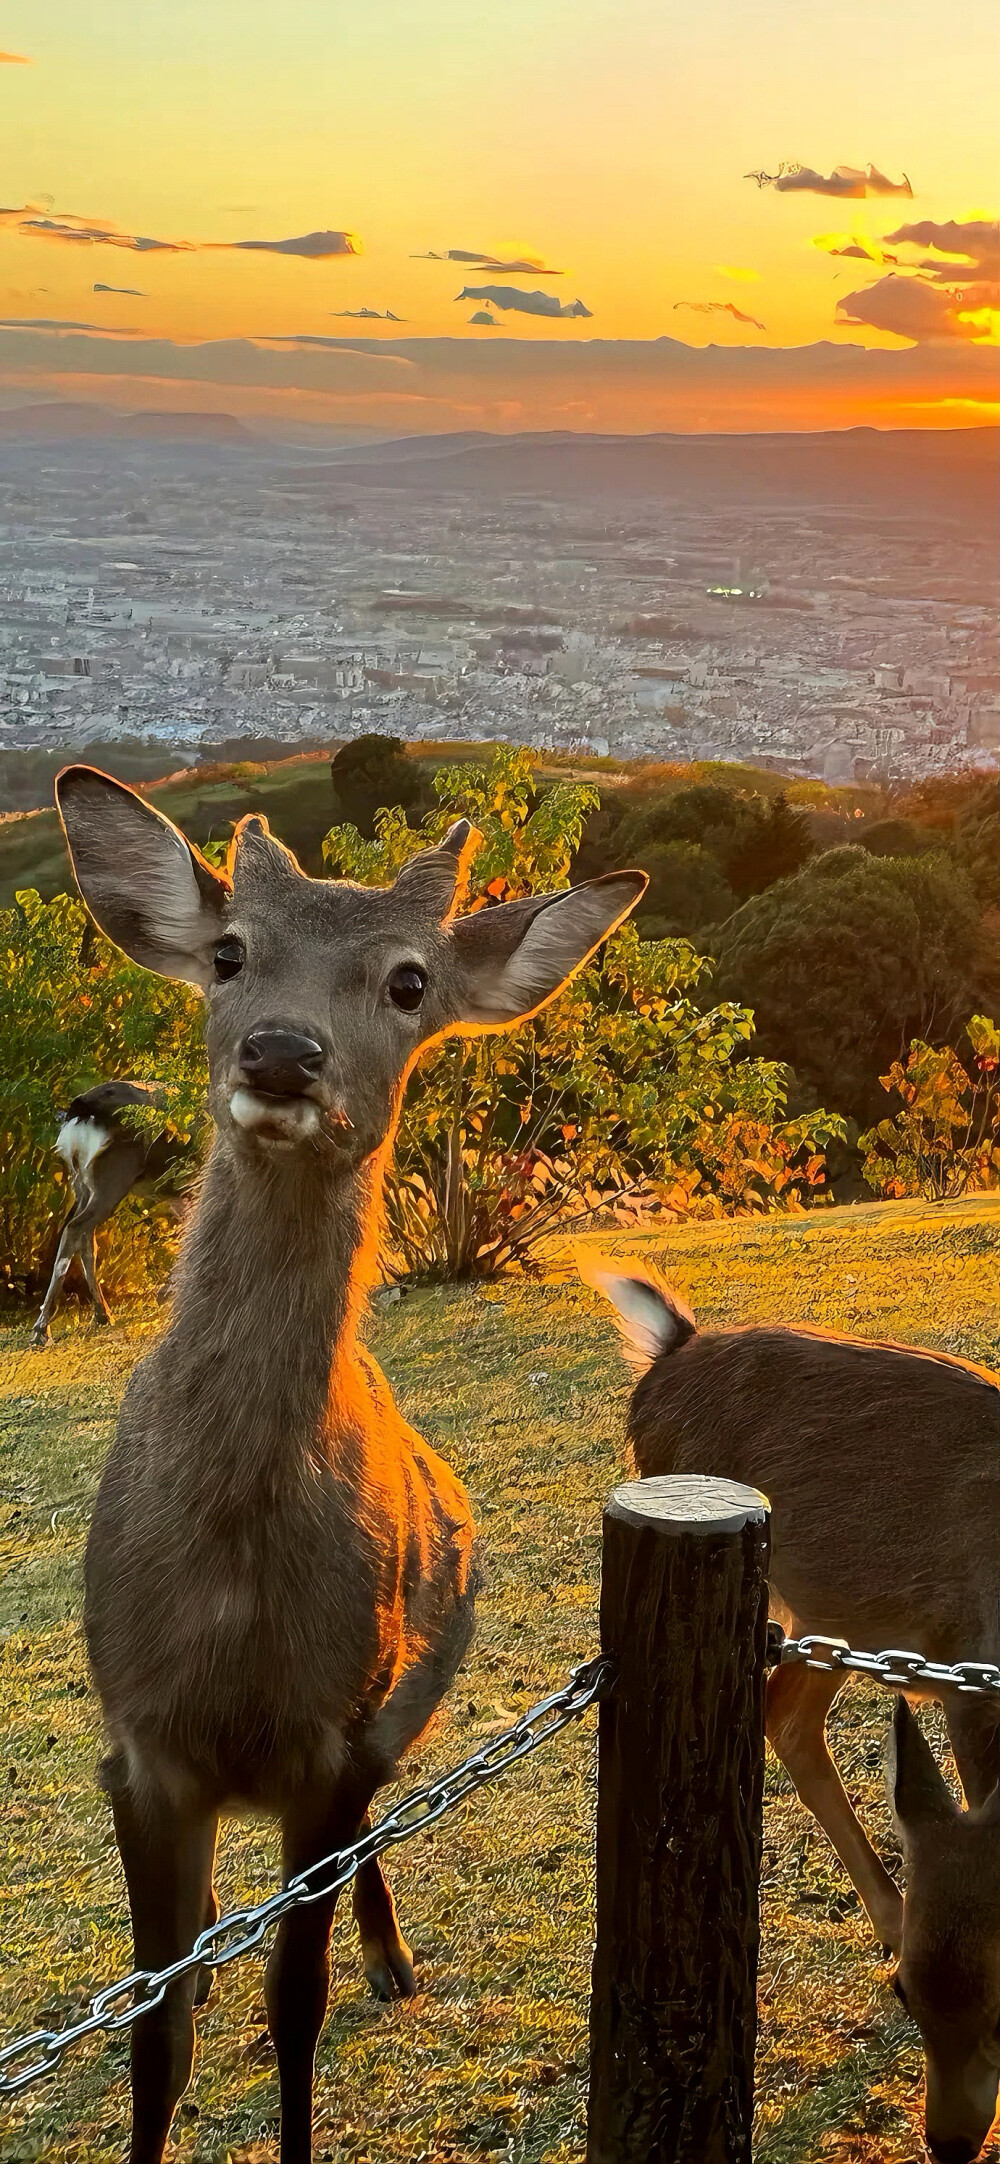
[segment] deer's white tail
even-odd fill
[[[653,1263],[633,1257],[609,1257],[579,1245],[574,1256],[582,1278],[608,1300],[615,1312],[626,1358],[634,1369],[644,1373],[661,1356],[675,1351],[696,1332],[695,1318],[689,1307],[667,1283]]]

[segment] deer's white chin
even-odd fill
[[[274,1098],[241,1087],[231,1096],[229,1108],[232,1119],[240,1129],[265,1145],[276,1147],[292,1147],[311,1139],[319,1133],[321,1122],[319,1106],[311,1099],[302,1097]]]

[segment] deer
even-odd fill
[[[104,1081],[74,1096],[61,1120],[54,1148],[69,1172],[74,1202],[62,1225],[48,1287],[32,1332],[32,1344],[38,1348],[49,1342],[51,1321],[75,1256],[79,1258],[93,1306],[93,1321],[98,1328],[110,1324],[111,1314],[96,1274],[95,1233],[132,1190],[162,1189],[163,1183],[181,1170],[188,1151],[167,1129],[150,1134],[129,1123],[129,1107],[156,1108],[158,1092],[145,1085],[117,1078]]]
[[[220,1819],[250,1807],[279,1819],[285,1881],[368,1830],[372,1800],[428,1726],[465,1657],[481,1572],[471,1503],[456,1475],[407,1424],[358,1332],[377,1269],[382,1190],[406,1081],[422,1049],[448,1036],[504,1029],[543,1008],[633,909],[646,884],[643,872],[614,873],[570,889],[461,912],[475,833],[462,819],[381,889],[307,877],[259,815],[239,822],[223,869],[215,869],[152,805],[98,770],[75,764],[57,777],[56,799],[77,883],[95,922],[143,968],[195,984],[204,993],[213,1142],[178,1260],[166,1330],[131,1375],[94,1507],[85,1556],[84,1634],[110,1746],[101,1770],[126,1881],[137,1967],[156,1969],[186,1955],[218,1912],[212,1878]],[[333,1894],[284,1915],[265,1969],[265,2004],[280,2077],[280,2164],[310,2164],[315,2057],[327,2000]],[[158,2164],[194,2059],[194,2007],[211,1978],[186,1976],[133,2025],[131,2164]],[[368,1984],[379,1997],[414,1991],[414,1965],[377,1857],[357,1871],[352,1900]]]
[[[691,1310],[650,1261],[603,1255],[580,1244],[575,1255],[582,1279],[611,1303],[634,1374],[626,1427],[639,1475],[699,1474],[731,1478],[763,1491],[771,1506],[770,1614],[789,1636],[838,1636],[859,1649],[907,1648],[939,1662],[1000,1660],[1000,1386],[988,1370],[949,1355],[805,1328],[758,1326],[701,1332]],[[959,1810],[906,1701],[935,1694],[915,1687],[897,1702],[886,1766],[888,1794],[906,1865],[906,1901],[861,1826],[829,1751],[825,1722],[846,1675],[794,1663],[775,1667],[766,1686],[766,1736],[805,1805],[823,1828],[861,1899],[879,1943],[898,1959],[894,1988],[919,2027],[925,2051],[927,2147],[940,2164],[973,2164],[994,2120],[1000,2077],[1000,1698],[942,1692],[948,1733],[968,1808]]]

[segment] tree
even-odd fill
[[[942,1042],[963,1026],[972,1010],[978,914],[971,890],[951,861],[941,856],[874,858],[861,847],[846,845],[819,857],[798,873],[752,898],[719,930],[717,947],[719,991],[752,1006],[764,1055],[789,1063],[814,1099],[866,1123],[879,1116],[879,1077],[913,1037]]]
[[[815,852],[815,846],[805,814],[789,805],[783,792],[769,802],[760,798],[751,799],[752,817],[743,836],[732,850],[726,869],[732,887],[741,898],[760,892],[778,880],[796,873]]]
[[[642,926],[645,937],[695,936],[703,929],[728,917],[736,908],[736,896],[723,875],[716,857],[707,849],[689,840],[647,844],[642,851],[640,863],[649,876],[649,887],[642,903]]]
[[[883,1089],[897,1097],[901,1108],[858,1139],[864,1154],[864,1177],[877,1193],[893,1197],[920,1196],[938,1200],[1000,1187],[1000,1033],[989,1017],[973,1015],[965,1033],[969,1048],[964,1060],[949,1046],[934,1048],[916,1039],[910,1046],[905,1063],[897,1060],[881,1079]]]
[[[343,745],[330,764],[337,820],[354,825],[365,838],[373,838],[376,814],[385,807],[399,807],[406,811],[427,809],[429,795],[421,772],[406,754],[401,738],[369,732]]]
[[[842,1123],[821,1113],[786,1121],[784,1068],[745,1056],[754,1024],[745,1008],[724,1002],[706,1012],[695,996],[709,967],[684,940],[644,941],[627,925],[535,1022],[511,1033],[444,1045],[411,1077],[386,1198],[389,1245],[398,1269],[444,1277],[491,1274],[513,1261],[529,1267],[542,1240],[602,1209],[629,1221],[642,1214],[716,1213],[790,1205],[823,1184],[825,1141],[842,1132]],[[398,810],[379,813],[370,843],[352,829],[333,829],[323,846],[329,868],[368,884],[385,884],[418,849],[437,839],[456,816],[469,816],[483,836],[471,868],[468,900],[474,910],[523,894],[566,886],[585,818],[597,800],[593,787],[559,783],[535,799],[530,754],[501,747],[488,764],[442,770],[434,779],[439,808],[414,829]]]
[[[721,877],[740,900],[797,870],[813,854],[815,846],[806,817],[781,794],[770,800],[710,782],[658,796],[625,816],[614,838],[632,860],[645,864],[645,854],[652,847],[682,842],[702,848],[715,858]]]

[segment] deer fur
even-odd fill
[[[67,1169],[74,1196],[73,1206],[62,1224],[50,1279],[32,1334],[33,1345],[42,1346],[49,1340],[49,1327],[74,1258],[78,1255],[93,1305],[96,1326],[109,1324],[110,1312],[96,1274],[95,1234],[130,1191],[158,1186],[180,1163],[187,1151],[165,1131],[150,1136],[129,1124],[129,1106],[155,1106],[158,1097],[152,1088],[125,1080],[107,1080],[75,1096],[63,1116],[54,1148]]]
[[[699,1474],[731,1478],[762,1490],[771,1504],[770,1609],[789,1635],[839,1636],[860,1649],[906,1648],[946,1663],[1000,1659],[1000,1387],[987,1370],[949,1356],[808,1329],[770,1326],[700,1332],[690,1310],[647,1261],[601,1256],[580,1247],[580,1274],[613,1305],[636,1379],[627,1427],[640,1475]],[[928,2133],[933,2153],[951,2164],[971,2164],[994,2116],[1000,2067],[1000,1702],[945,1693],[944,1715],[970,1812],[970,1828],[953,1804],[910,1850],[906,1905],[853,1811],[827,1747],[824,1722],[845,1676],[788,1664],[773,1671],[767,1686],[767,1733],[803,1801],[823,1826],[862,1899],[878,1938],[907,1963],[918,1940],[922,1986],[912,1997],[931,2065],[942,2066],[942,2040],[963,2005],[982,2057],[974,2081],[953,2050],[948,2081],[928,2085]],[[981,1987],[986,1918],[991,1936],[989,1992]],[[923,1743],[897,1723],[911,1762]],[[901,1820],[907,1803],[901,1787],[894,1805]]]
[[[199,984],[206,995],[211,1110],[218,1130],[177,1269],[167,1332],[132,1374],[94,1511],[86,1558],[85,1634],[112,1746],[105,1772],[130,1899],[137,1964],[157,1967],[182,1955],[215,1912],[212,1871],[219,1815],[252,1806],[280,1817],[286,1875],[355,1840],[376,1791],[426,1726],[465,1655],[477,1581],[471,1505],[459,1481],[399,1415],[387,1383],[358,1340],[358,1324],[376,1265],[381,1189],[406,1078],[422,1047],[449,1032],[503,1026],[544,1005],[636,903],[646,879],[630,873],[460,917],[454,914],[473,837],[465,821],[413,861],[386,892],[307,878],[259,818],[241,822],[223,876],[133,792],[85,767],[61,774],[56,794],[80,889],[99,926],[140,964]],[[281,2164],[309,2164],[311,2149],[313,2059],[326,2002],[332,1898],[286,1916],[267,1966],[266,2000],[281,2082]],[[160,2164],[175,2102],[191,2074],[193,1985],[181,1981],[132,2030],[132,2164]],[[413,1968],[378,1861],[362,1867],[353,1896],[368,1978],[376,1991],[413,1990]]]

